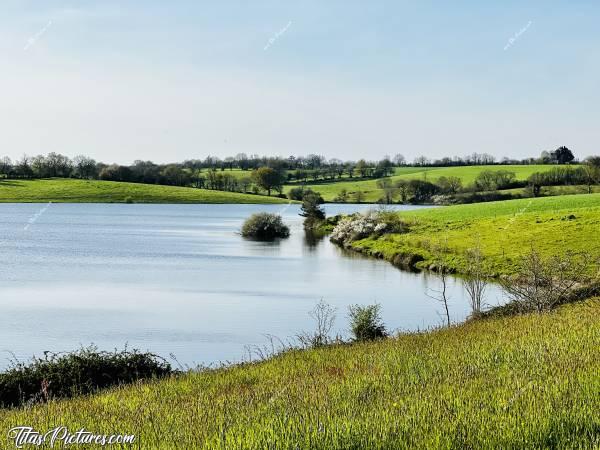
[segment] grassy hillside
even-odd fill
[[[476,321],[436,332],[407,334],[394,339],[358,345],[328,347],[316,350],[289,352],[266,362],[189,375],[158,382],[134,385],[91,397],[82,397],[19,410],[0,411],[0,429],[7,430],[13,426],[26,424],[43,431],[63,424],[74,431],[83,427],[96,433],[134,433],[137,437],[137,448],[254,449],[380,449],[403,448],[600,448],[600,300],[593,299],[583,303],[564,306],[553,313]]]
[[[392,261],[398,255],[417,255],[424,259],[417,267],[428,267],[433,261],[432,246],[447,242],[449,252],[447,256],[448,265],[460,272],[465,268],[464,252],[479,242],[489,266],[490,275],[512,273],[520,256],[534,245],[542,254],[551,255],[569,250],[589,252],[594,259],[590,260],[590,271],[594,263],[597,270],[600,257],[600,194],[587,194],[452,206],[402,213],[402,217],[409,223],[409,233],[385,235],[379,238],[369,238],[352,243],[354,248],[368,254],[376,254]]]
[[[412,167],[404,167],[396,168],[394,175],[390,177],[392,181],[416,179],[434,181],[443,176],[447,177],[454,176],[461,178],[463,185],[471,184],[481,171],[486,170],[498,171],[503,170],[515,172],[517,180],[525,180],[533,173],[549,170],[556,166],[548,165],[508,165],[504,166],[474,166],[452,167],[428,167],[424,168]],[[364,202],[377,202],[383,195],[382,190],[377,187],[377,180],[352,181],[342,177],[341,181],[310,183],[306,185],[310,188],[319,192],[326,201],[332,201],[344,188],[349,193],[360,191],[364,194]],[[295,185],[289,185],[285,192],[289,191]]]
[[[121,203],[129,200],[136,203],[275,203],[288,202],[288,200],[273,197],[180,187],[118,182],[68,179],[41,179],[39,180],[6,180],[0,181],[0,202],[86,202]]]
[[[412,179],[416,178],[434,181],[443,176],[447,177],[454,176],[462,179],[464,185],[474,182],[481,171],[486,170],[495,171],[504,170],[514,172],[517,180],[526,180],[532,173],[546,171],[551,169],[556,166],[548,165],[503,165],[493,166],[485,165],[483,166],[438,167],[432,167],[424,168],[417,172],[410,172],[406,173],[402,171],[403,168],[396,169],[395,177],[399,179]]]

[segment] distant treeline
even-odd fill
[[[422,155],[409,164],[403,155],[399,154],[376,161],[361,159],[357,161],[344,161],[334,158],[328,160],[321,155],[291,156],[287,158],[240,154],[222,159],[212,156],[202,159],[190,159],[180,163],[158,164],[148,161],[136,160],[132,165],[105,164],[83,155],[72,158],[56,153],[31,157],[25,156],[14,162],[8,157],[0,158],[0,178],[41,178],[56,177],[105,180],[194,187],[228,191],[253,192],[279,190],[284,183],[296,182],[301,183],[322,180],[333,180],[343,178],[384,178],[393,174],[395,167],[407,166],[422,167],[434,166],[438,167],[453,166],[522,164],[565,164],[576,160],[573,154],[566,146],[551,152],[542,152],[539,158],[516,160],[504,158],[498,162],[492,155],[475,153],[465,157],[444,158],[431,161]],[[248,176],[227,174],[235,169],[248,172]],[[258,169],[269,169],[258,173]]]

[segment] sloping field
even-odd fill
[[[0,202],[61,202],[84,203],[121,203],[125,202],[144,203],[275,203],[289,202],[287,200],[274,197],[181,187],[119,182],[69,179],[57,179],[23,180],[6,180],[0,181]]]

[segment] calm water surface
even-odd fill
[[[346,309],[349,304],[380,302],[387,328],[411,330],[440,325],[441,306],[425,295],[427,288],[437,288],[436,278],[430,275],[402,272],[386,262],[347,254],[325,239],[315,243],[306,242],[296,205],[132,205],[110,204],[2,204],[0,210],[0,368],[6,367],[12,352],[20,361],[48,351],[67,351],[93,343],[102,349],[129,347],[152,351],[166,357],[173,353],[183,365],[208,364],[220,361],[238,361],[244,357],[245,346],[266,343],[265,333],[285,339],[313,327],[308,313],[321,298],[337,308],[336,332],[347,335]],[[280,212],[292,230],[291,238],[279,242],[263,243],[245,240],[237,234],[245,217],[260,211]],[[462,320],[468,313],[467,301],[458,282],[452,284],[451,314],[454,321]],[[328,214],[367,209],[366,205],[327,205]],[[498,294],[493,290],[488,301],[496,303]]]

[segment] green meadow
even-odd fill
[[[106,181],[52,178],[30,180],[10,179],[0,180],[0,202],[124,202],[129,201],[137,203],[278,203],[283,200],[263,195],[258,195],[170,186]],[[555,166],[547,165],[509,165],[501,166],[427,167],[396,167],[393,177],[389,177],[392,181],[416,179],[435,181],[440,177],[456,176],[462,179],[464,185],[471,183],[482,170],[507,170],[515,172],[517,180],[524,180],[534,172],[548,170]],[[363,202],[376,202],[382,198],[383,192],[377,185],[378,179],[357,179],[351,180],[344,176],[340,180],[309,182],[306,186],[320,193],[326,201],[333,201],[344,188],[350,194],[349,202],[353,201],[355,192],[360,191],[363,195]],[[543,195],[569,194],[583,192],[586,187],[569,186],[544,188]],[[252,171],[232,170],[217,171],[217,174],[228,174],[238,179],[251,177]],[[285,185],[284,192],[301,185],[297,182]],[[505,192],[521,192],[522,188]],[[203,171],[202,176],[207,177],[207,171]],[[596,185],[595,190],[600,190]]]
[[[473,321],[461,325],[430,332],[403,334],[391,339],[361,344],[332,346],[308,351],[291,350],[270,360],[121,387],[104,393],[20,409],[0,411],[0,429],[26,424],[38,430],[48,430],[60,425],[104,434],[123,433],[136,435],[136,444],[129,449],[324,449],[521,449],[587,449],[600,448],[600,299],[591,300],[564,306],[553,312]]]
[[[600,297],[584,301],[562,306],[550,312],[471,320],[448,328],[399,334],[374,342],[337,344],[309,350],[289,349],[264,360],[215,369],[182,373],[165,379],[139,382],[95,394],[12,409],[0,409],[0,430],[26,425],[43,432],[63,425],[74,431],[84,428],[97,434],[135,434],[135,444],[110,448],[161,449],[432,449],[525,448],[600,449]],[[408,232],[354,241],[353,248],[366,254],[392,260],[398,255],[420,255],[419,268],[427,268],[433,261],[432,248],[442,243],[447,246],[447,264],[460,273],[465,268],[464,251],[476,245],[481,246],[489,276],[515,273],[519,258],[533,246],[546,256],[570,250],[588,252],[590,271],[597,271],[600,254],[600,193],[516,200],[434,208],[398,213],[408,225]],[[0,182],[0,201],[76,202],[115,201],[182,203],[258,203],[284,201],[276,198],[196,189],[112,182],[49,179],[45,180]]]
[[[496,171],[503,170],[514,172],[517,180],[526,180],[532,173],[546,171],[556,167],[551,165],[513,165],[491,166],[482,166],[438,167],[402,167],[396,168],[393,176],[388,178],[392,181],[418,179],[434,182],[442,176],[447,177],[453,176],[460,178],[465,186],[473,182],[482,170]],[[350,180],[345,176],[339,180],[333,181],[328,180],[316,182],[309,181],[305,186],[321,193],[325,201],[332,201],[344,188],[350,195],[350,201],[352,201],[354,192],[361,191],[364,197],[363,202],[376,202],[383,197],[383,191],[377,185],[377,179],[361,180]],[[291,184],[286,186],[286,192],[299,184]]]
[[[352,243],[353,248],[364,253],[392,260],[398,255],[416,255],[423,260],[417,263],[417,268],[427,268],[433,263],[434,257],[432,250],[440,245],[447,246],[446,264],[458,272],[464,272],[466,262],[464,256],[467,249],[480,245],[487,264],[489,275],[495,276],[514,273],[520,257],[533,246],[544,256],[554,255],[568,250],[586,252],[590,255],[590,270],[597,265],[600,258],[600,193],[514,200],[444,207],[400,213],[401,217],[408,223],[409,231],[403,234],[390,234],[375,238],[368,238]]]
[[[183,187],[107,181],[68,179],[55,179],[17,180],[0,180],[0,202],[47,202],[92,203],[96,202],[109,203],[122,203],[126,202],[141,203],[253,203],[277,203],[288,202],[288,200],[260,195],[247,194]]]

